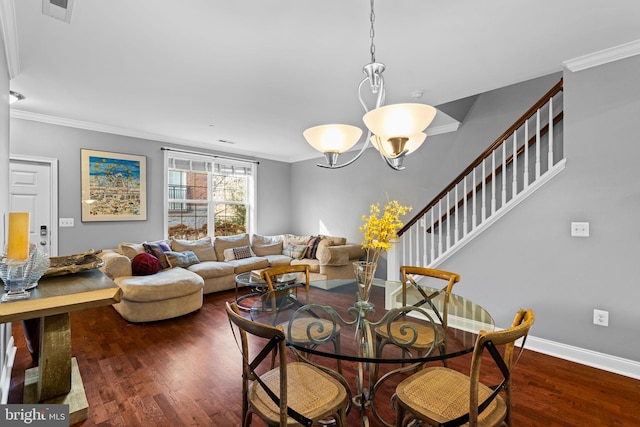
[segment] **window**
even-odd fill
[[[253,222],[255,163],[244,161],[205,156],[165,150],[167,169],[166,181],[167,185],[166,218],[168,236],[180,239],[196,239],[207,236],[232,235],[251,231]]]

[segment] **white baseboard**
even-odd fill
[[[640,362],[573,346],[535,337],[530,335],[527,339],[525,347],[530,350],[571,361],[625,376],[636,379],[640,379]]]

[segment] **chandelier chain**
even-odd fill
[[[375,63],[375,47],[374,40],[375,34],[374,23],[375,19],[374,4],[374,0],[370,0],[370,36],[371,42],[370,49],[371,59],[371,63]]]

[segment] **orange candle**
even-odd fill
[[[7,259],[12,260],[25,260],[28,258],[30,215],[28,212],[9,212],[8,234]]]

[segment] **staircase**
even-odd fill
[[[563,85],[562,79],[540,99],[457,177],[398,232],[399,240],[388,253],[387,266],[388,280],[399,280],[399,266],[404,265],[417,265],[435,268],[447,259],[566,167],[563,150]]]

